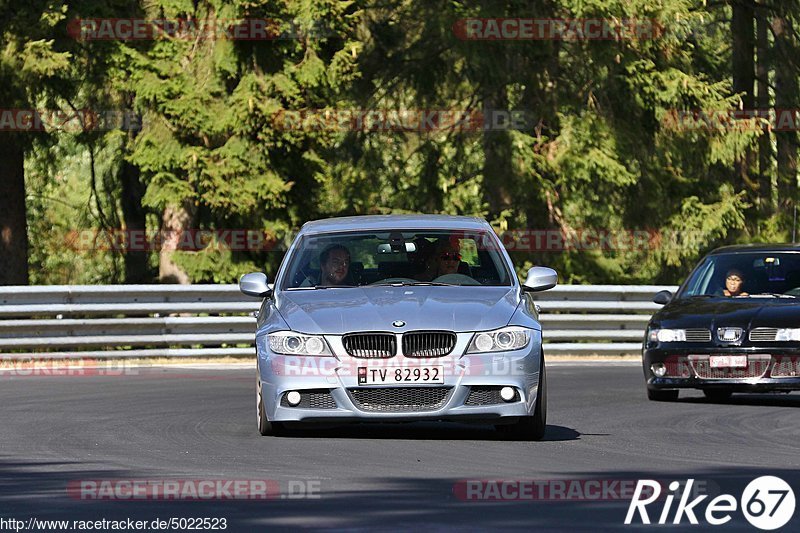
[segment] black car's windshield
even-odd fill
[[[687,281],[678,296],[683,298],[688,297],[771,298],[794,298],[800,296],[800,254],[792,252],[771,252],[767,251],[723,254],[709,256],[702,262]]]
[[[500,252],[496,237],[483,231],[432,230],[428,231],[356,232],[310,235],[303,237],[292,253],[282,285],[283,289],[308,290],[327,288],[344,288],[360,286],[410,286],[477,285],[506,286],[511,284],[510,273]]]

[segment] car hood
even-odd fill
[[[511,287],[482,287],[468,286],[460,287],[418,286],[414,287],[355,287],[351,288],[284,291],[277,295],[275,303],[280,313],[292,330],[307,333],[342,334],[358,331],[448,330],[458,332],[489,330],[507,326],[519,303],[518,289]],[[403,321],[406,325],[399,327],[393,326],[394,321]]]
[[[800,299],[746,298],[682,298],[667,305],[653,317],[653,322],[664,328],[687,328],[708,327],[712,329],[719,327],[741,327],[748,330],[759,327],[800,327]]]

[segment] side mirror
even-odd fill
[[[672,293],[668,290],[663,290],[655,294],[652,301],[657,304],[661,305],[665,305],[670,301],[672,297]]]
[[[532,267],[528,272],[525,282],[523,284],[523,290],[532,292],[548,290],[556,286],[558,280],[558,276],[556,271],[550,268],[544,267]]]
[[[267,276],[263,273],[259,272],[244,274],[239,281],[239,288],[242,293],[248,296],[264,298],[270,296],[272,293],[272,289],[269,285]]]

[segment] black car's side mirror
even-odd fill
[[[668,290],[663,290],[655,294],[652,301],[657,304],[661,305],[665,305],[670,301],[672,297],[672,293]]]

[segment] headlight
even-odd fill
[[[268,338],[270,349],[275,353],[287,355],[303,355],[330,356],[332,354],[327,344],[322,336],[305,335],[289,331],[282,331],[269,334]]]
[[[517,350],[526,347],[530,340],[530,334],[529,330],[519,327],[509,327],[501,329],[487,332],[483,332],[475,334],[467,350],[467,354]]]
[[[800,329],[794,328],[783,328],[777,330],[775,341],[800,341]]]
[[[686,341],[686,331],[683,329],[651,329],[649,335],[649,340],[652,342],[682,342]]]

